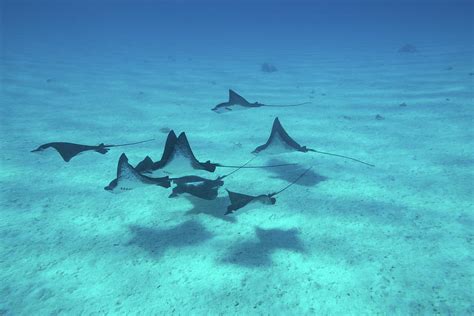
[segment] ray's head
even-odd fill
[[[30,151],[32,152],[40,152],[50,147],[50,145],[49,144],[45,144],[43,145],[42,145],[33,150]]]
[[[227,104],[220,104],[216,105],[213,109],[212,107],[212,111],[219,114],[227,112],[231,111],[230,110],[227,106],[229,104],[225,103]]]
[[[119,190],[117,190],[117,181],[118,183],[117,179],[115,179],[109,183],[110,184],[105,187],[104,186],[104,191],[105,190],[111,193],[117,193],[121,191]]]

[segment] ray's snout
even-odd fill
[[[112,180],[109,184],[110,185],[105,186],[104,189],[105,190],[109,192],[114,193],[114,189],[116,188],[117,184],[117,180],[116,179]]]

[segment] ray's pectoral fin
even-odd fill
[[[298,151],[305,152],[307,151],[306,147],[302,146],[295,141],[286,131],[281,124],[277,116],[274,120],[269,138],[268,139],[265,144],[257,147],[252,153],[259,153],[265,151],[270,154],[277,153],[281,153]]]
[[[59,154],[60,154],[64,161],[68,162],[74,157],[84,152],[88,151],[93,150],[93,147],[91,146],[77,144],[67,143],[58,143],[51,146],[51,147],[55,148]]]
[[[237,104],[239,105],[246,106],[250,105],[250,102],[249,102],[243,97],[230,88],[229,90],[229,99],[228,103],[231,105]]]
[[[155,178],[148,177],[143,175],[138,172],[128,163],[128,159],[123,152],[119,160],[117,168],[117,175],[115,179],[111,181],[109,185],[104,188],[105,190],[116,193],[131,190],[141,186],[152,185],[156,185],[168,188],[170,187],[170,181],[169,177]]]
[[[60,155],[65,162],[69,162],[72,158],[79,154],[81,152],[74,154],[66,153],[62,152],[59,152]]]
[[[254,200],[256,196],[252,196],[235,192],[231,191],[230,191],[226,189],[231,204],[228,206],[225,215],[230,214],[239,209],[244,207]]]
[[[154,162],[153,161],[149,156],[146,156],[144,159],[135,166],[135,170],[136,170],[140,173],[149,172],[152,170]]]

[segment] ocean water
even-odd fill
[[[50,1],[0,0],[0,206],[0,315],[473,315],[474,139],[473,1],[225,1]],[[148,155],[155,161],[160,161],[169,131],[185,132],[197,160],[236,166],[261,166],[293,164],[277,168],[243,168],[225,178],[216,198],[209,201],[185,194],[169,199],[172,189],[149,184],[134,188],[144,178],[125,168],[129,183],[118,185],[133,189],[116,195],[103,189],[116,177],[119,158],[124,152],[133,167]],[[267,141],[276,116],[290,136],[302,146],[359,159],[376,167],[339,157],[295,150],[277,154],[251,152]],[[130,143],[150,139],[155,140],[131,146],[113,147],[106,154],[86,150],[66,163],[54,149],[31,153],[38,146],[56,141],[88,145]],[[216,113],[210,109],[227,100],[229,88],[251,101],[275,106],[312,102],[294,107],[254,107]],[[253,196],[269,194],[287,188],[276,196],[276,204],[254,203],[225,215],[230,201],[226,190]],[[166,167],[157,171],[158,176],[199,175],[213,180],[236,170],[219,166],[213,174],[179,166],[172,173]]]

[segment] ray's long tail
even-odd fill
[[[325,152],[313,149],[308,149],[308,151],[315,152],[321,154],[333,156],[347,159],[351,160],[367,165],[371,167],[375,167],[375,165],[362,161],[361,160],[346,156],[332,153]]]
[[[285,105],[274,105],[268,104],[270,105],[265,104],[264,106],[273,107],[291,107],[304,105],[312,103],[310,102],[304,102],[302,103],[295,104]]]
[[[281,193],[289,188],[299,181],[302,177],[312,169],[312,167],[309,167],[289,184],[282,189],[276,192],[269,194],[270,197],[272,197]]]
[[[256,156],[253,157],[246,162],[246,163],[241,166],[240,166],[233,171],[221,177],[222,178],[224,178],[230,176],[243,168],[244,168],[251,162],[256,158],[258,157]]]
[[[226,165],[216,164],[217,167],[230,168],[249,169],[253,169],[272,168],[283,167],[287,166],[291,166],[298,165],[295,163],[288,163],[284,164],[269,165],[263,166],[244,166]]]
[[[144,143],[156,140],[154,139],[148,139],[150,140],[146,140],[137,142],[122,144],[114,145],[105,145],[105,147],[119,147],[133,145]]]

